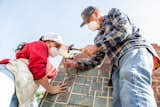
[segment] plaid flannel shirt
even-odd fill
[[[115,63],[127,52],[135,48],[144,47],[146,47],[153,55],[157,55],[156,54],[149,42],[148,42],[140,35],[139,30],[139,29],[134,26],[130,21],[128,17],[128,16],[121,12],[120,11],[119,9],[113,8],[109,11],[108,15],[104,16],[104,19],[99,30],[99,32],[94,41],[95,45],[99,48],[99,51],[89,60],[85,61],[81,61],[77,62],[78,66],[78,69],[85,70],[87,70],[93,68],[101,63],[105,56],[106,53],[110,59],[112,64]]]

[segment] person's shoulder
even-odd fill
[[[45,42],[41,41],[34,41],[26,44],[33,45],[46,45]]]
[[[45,42],[41,41],[32,41],[34,42],[30,42],[25,45],[29,45],[27,46],[31,48],[34,49],[32,48],[38,49],[36,48],[41,49],[47,49],[47,46]]]
[[[109,12],[107,13],[113,13],[122,11],[118,8],[113,8],[109,9]]]
[[[121,15],[122,13],[120,9],[116,8],[111,8],[108,13],[108,17],[109,16],[113,18],[114,18]]]

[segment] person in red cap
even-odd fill
[[[56,86],[52,86],[49,82],[47,76],[51,78],[57,74],[55,67],[54,67],[48,63],[48,60],[49,56],[54,57],[55,57],[59,54],[59,50],[63,44],[62,43],[61,36],[58,34],[52,33],[45,36],[42,36],[39,41],[36,41],[19,45],[16,50],[16,60],[11,60],[7,59],[0,61],[0,79],[1,83],[6,84],[0,88],[1,97],[0,104],[1,107],[20,107],[22,106],[29,107],[30,103],[29,100],[32,100],[30,96],[29,97],[30,93],[32,94],[32,88],[37,86],[37,83],[41,85],[45,88],[47,92],[51,94],[55,94],[63,92],[66,92],[66,84],[60,84]],[[47,75],[47,67],[48,65],[48,70],[53,71],[54,69],[54,74],[49,73],[49,75]],[[27,64],[27,68],[25,68],[26,66]],[[31,88],[31,89],[27,89],[30,88]]]
[[[101,63],[106,55],[108,56],[111,62],[112,66],[112,75],[113,95],[113,107],[157,107],[157,105],[154,97],[153,90],[151,86],[152,82],[152,78],[151,77],[153,69],[159,66],[154,67],[154,65],[160,65],[154,63],[160,62],[158,57],[150,43],[143,38],[141,34],[139,29],[131,22],[127,15],[120,11],[119,9],[113,8],[108,12],[108,14],[103,16],[97,8],[93,6],[89,6],[83,10],[81,14],[83,22],[80,26],[82,27],[86,24],[91,31],[98,31],[98,33],[94,40],[95,45],[90,47],[82,48],[83,52],[93,56],[90,60],[82,61],[75,62],[74,60],[67,60],[64,64],[64,68],[74,68],[82,70],[88,70],[95,67]]]

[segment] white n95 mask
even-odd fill
[[[92,31],[98,30],[97,29],[101,26],[95,21],[91,21],[91,22],[87,24],[89,29]]]
[[[49,53],[51,57],[55,57],[55,56],[59,55],[59,52],[57,48],[53,47],[49,48]]]

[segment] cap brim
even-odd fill
[[[85,25],[85,22],[81,22],[83,23],[79,26],[82,27]]]
[[[52,40],[58,44],[62,45],[63,43],[59,41],[54,40]]]

